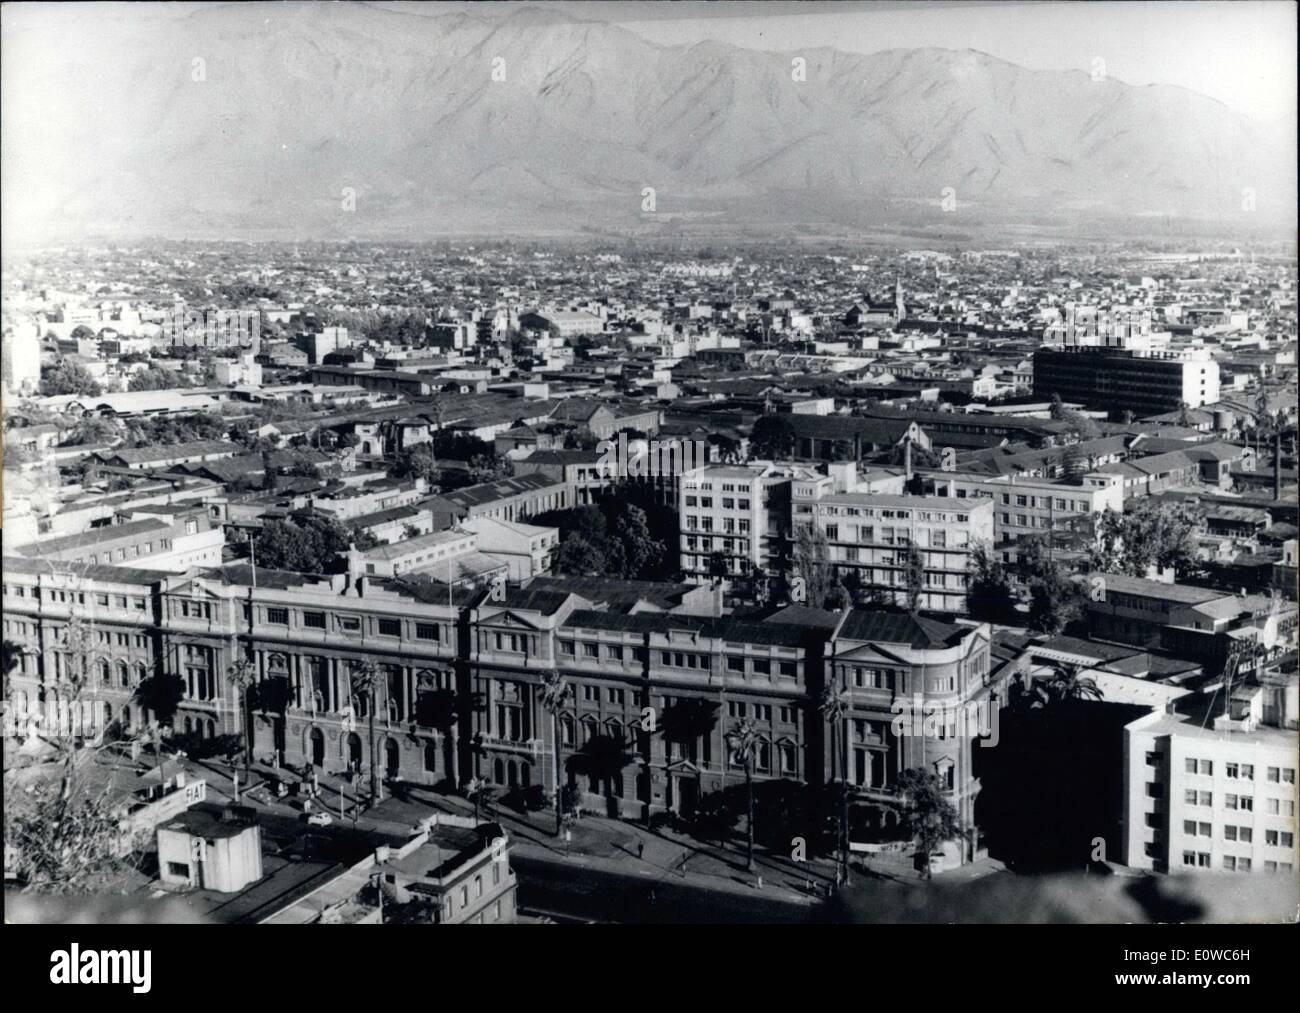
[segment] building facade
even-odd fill
[[[1047,398],[1056,395],[1097,410],[1128,409],[1140,417],[1177,410],[1184,404],[1192,408],[1217,402],[1220,396],[1220,375],[1218,363],[1204,350],[1184,353],[1140,353],[1119,349],[1087,347],[1071,349],[1042,348],[1035,352],[1033,363],[1033,392],[1035,397]]]
[[[30,649],[11,679],[17,704],[42,701],[57,693],[66,658],[59,635],[72,613],[86,614],[92,597],[108,593],[111,603],[91,616],[95,638],[89,657],[96,695],[125,732],[148,719],[136,695],[142,681],[161,673],[180,675],[184,690],[172,725],[205,736],[240,734],[258,758],[362,777],[375,768],[385,779],[460,786],[476,775],[507,789],[554,791],[557,768],[589,807],[628,817],[668,810],[689,814],[706,794],[744,783],[744,766],[726,747],[726,735],[740,719],[752,722],[759,734],[753,776],[820,786],[838,778],[839,763],[818,706],[830,672],[854,692],[854,721],[877,722],[899,701],[967,700],[987,691],[988,629],[898,615],[807,610],[755,620],[647,611],[611,611],[564,589],[429,594],[422,583],[394,577],[320,580],[262,571],[256,587],[224,571],[187,575],[100,569],[77,588],[56,589],[47,576],[5,564],[5,635]],[[971,793],[969,755],[954,753],[957,739],[935,746],[861,726],[862,760],[852,760],[857,825],[882,832],[899,771],[920,764],[933,768],[962,809]],[[542,707],[543,676],[560,671],[573,689],[569,705],[555,716]],[[242,659],[251,664],[255,688],[246,701],[231,680],[232,666]],[[593,762],[610,739],[628,759],[612,768]],[[373,693],[356,686],[354,676],[370,663],[378,676]],[[664,727],[692,729],[669,736]]]

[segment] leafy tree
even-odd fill
[[[736,463],[740,461],[741,455],[741,446],[740,442],[726,435],[717,433],[709,435],[709,442],[717,447],[720,460],[724,463]]]
[[[627,505],[615,523],[615,536],[608,556],[611,569],[623,577],[646,579],[652,577],[659,567],[667,551],[663,543],[653,538],[650,532],[646,512],[639,507]]]
[[[162,739],[170,734],[185,691],[185,681],[178,675],[167,673],[159,673],[143,679],[136,687],[134,698],[146,711],[150,717],[149,726],[158,767],[160,782],[165,783],[165,760],[162,747]]]
[[[122,808],[112,799],[110,782],[97,792],[65,797],[51,784],[36,784],[22,790],[6,790],[5,847],[14,849],[15,869],[25,892],[86,895],[101,892],[110,886],[144,854],[144,834],[126,836],[121,829]]]
[[[128,383],[128,390],[133,391],[146,391],[163,390],[189,386],[179,374],[172,371],[156,367],[151,367],[145,370],[133,374]]]
[[[4,638],[2,645],[3,689],[3,698],[0,702],[7,705],[10,696],[9,687],[10,674],[18,668],[25,653],[24,645]]]
[[[74,425],[63,442],[66,446],[81,446],[108,442],[118,437],[119,429],[115,423],[109,420],[95,416],[85,416]]]
[[[785,460],[793,456],[796,444],[796,436],[792,423],[781,414],[768,414],[759,418],[755,424],[751,436],[750,443],[751,455],[755,457],[776,460]]]
[[[269,521],[258,531],[254,547],[257,564],[263,567],[306,573],[328,573],[335,567],[339,554],[347,551],[350,544],[357,543],[357,536],[346,528],[335,518],[322,515],[313,515],[304,518]]]
[[[436,483],[440,470],[433,446],[428,443],[421,443],[407,448],[399,452],[390,470],[392,477],[399,479],[407,479],[422,478],[431,484]]]
[[[979,542],[972,547],[968,567],[967,601],[972,617],[984,621],[999,623],[1008,623],[1015,614],[1015,597],[1010,579],[1005,570],[986,543]]]
[[[1083,584],[1071,578],[1061,565],[1043,559],[1029,580],[1029,593],[1030,601],[1028,625],[1031,630],[1054,635],[1059,633],[1082,615],[1088,595]]]
[[[824,532],[809,523],[796,527],[792,561],[796,577],[802,580],[806,604],[813,608],[823,608],[831,586],[831,576],[828,544]]]
[[[884,456],[884,463],[896,466],[902,466],[906,464],[910,446],[910,455],[911,463],[914,468],[935,469],[941,468],[943,459],[941,451],[936,448],[926,449],[908,438],[892,446]]]
[[[101,386],[83,365],[68,359],[64,359],[55,366],[42,371],[41,394],[47,396],[76,394],[93,397],[101,394]]]
[[[1198,563],[1198,537],[1205,525],[1204,511],[1198,504],[1183,502],[1140,500],[1123,514],[1106,511],[1097,518],[1095,531],[1096,537],[1090,560],[1094,569],[1145,577],[1153,566],[1162,569],[1173,568],[1179,577],[1195,569]]]
[[[686,697],[678,699],[664,708],[659,717],[658,730],[667,745],[679,747],[692,762],[698,762],[697,743],[711,735],[716,726],[719,703],[700,697]]]
[[[966,831],[937,774],[921,768],[913,768],[902,771],[898,779],[898,787],[904,803],[902,822],[906,833],[917,842],[924,860],[925,878],[931,878],[929,855],[943,842],[962,836]]]
[[[628,744],[623,738],[606,734],[598,734],[589,739],[570,759],[569,765],[577,774],[588,777],[594,783],[603,787],[610,815],[614,815],[613,810],[615,795],[613,786],[615,781],[621,777],[623,770],[635,761],[636,757],[628,748]]]
[[[904,583],[906,591],[906,598],[909,611],[916,612],[919,608],[924,590],[925,567],[922,554],[913,542],[908,547],[904,568]]]
[[[601,575],[607,572],[607,565],[604,553],[585,536],[575,531],[569,533],[562,542],[554,560],[554,567],[558,573],[575,576]]]
[[[230,430],[230,423],[217,413],[195,412],[186,415],[144,419],[134,419],[127,424],[127,441],[132,447],[166,445],[203,440],[225,440]]]
[[[1100,434],[1100,430],[1094,420],[1080,412],[1065,407],[1058,394],[1053,394],[1051,404],[1050,413],[1053,420],[1066,422],[1069,424],[1066,432],[1080,441],[1096,439]]]
[[[461,693],[451,689],[444,688],[420,693],[417,702],[417,719],[420,724],[438,730],[448,740],[449,766],[448,778],[453,786],[459,785],[459,728],[462,718],[482,709],[482,694],[472,693]]]
[[[712,579],[720,581],[726,579],[729,573],[728,562],[728,558],[726,554],[720,550],[715,550],[709,554],[708,570],[708,574]]]

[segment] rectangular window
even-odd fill
[[[416,635],[417,639],[432,641],[440,641],[440,629],[437,624],[429,623],[416,623]]]
[[[307,611],[303,613],[303,623],[304,627],[324,630],[326,627],[326,618],[323,612]]]
[[[288,610],[284,608],[268,608],[266,612],[267,618],[269,624],[288,625]]]
[[[380,635],[398,637],[401,635],[401,620],[382,618],[378,620],[378,631]]]

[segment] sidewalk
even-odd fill
[[[588,814],[566,825],[570,840],[555,836],[553,811],[523,814],[495,805],[490,816],[511,832],[514,848],[523,854],[655,879],[676,879],[710,889],[767,895],[807,905],[825,900],[835,887],[837,861],[819,855],[801,863],[756,847],[753,872],[747,870],[744,838],[730,840],[725,846],[662,829],[650,829],[639,823]],[[459,797],[440,795],[416,787],[414,794],[437,801],[444,809],[472,815],[473,805]],[[892,869],[888,875],[865,869],[855,856],[851,885],[856,886],[881,879],[895,879]]]
[[[835,890],[838,861],[818,854],[802,862],[755,846],[753,871],[747,870],[745,839],[739,834],[727,842],[705,841],[668,829],[649,829],[641,823],[588,814],[566,824],[568,839],[554,834],[555,819],[553,810],[523,813],[495,804],[480,810],[480,819],[500,823],[512,837],[512,848],[522,855],[581,868],[594,868],[653,881],[669,879],[703,888],[810,905],[826,900]],[[354,826],[396,835],[412,832],[421,820],[437,812],[473,816],[473,802],[420,785],[401,785],[395,793],[386,787],[382,802],[358,815]],[[859,855],[853,856],[850,890],[922,880],[907,858],[872,855],[869,862]],[[352,826],[358,800],[349,781],[329,774],[318,774],[319,791],[313,805],[315,811],[325,811],[341,823]],[[271,810],[301,815],[303,797],[280,799],[258,787],[269,777],[291,782],[299,780],[295,773],[254,764],[254,788],[251,800],[241,783],[241,799]],[[201,767],[214,795],[230,797],[232,784],[223,764],[187,761]],[[940,875],[953,878],[975,878],[966,867]],[[339,816],[340,788],[346,815]]]

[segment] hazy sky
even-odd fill
[[[632,0],[559,1],[529,5],[569,11],[583,18],[615,21],[649,39],[664,44],[692,43],[707,38],[747,47],[782,51],[823,46],[868,53],[885,49],[936,46],[955,49],[972,48],[1035,69],[1092,69],[1095,57],[1105,59],[1107,74],[1132,84],[1169,83],[1198,90],[1258,119],[1272,119],[1296,110],[1296,7],[1292,0],[1155,2],[891,2],[746,2],[739,0],[636,2]],[[517,3],[429,4],[382,2],[374,5],[406,10],[465,9],[481,14],[523,6]]]
[[[855,0],[791,2],[787,0],[512,0],[505,2],[403,2],[399,0],[368,0],[370,6],[430,15],[461,11],[480,16],[504,15],[522,6],[541,7],[581,18],[614,22],[660,44],[691,44],[708,38],[750,48],[784,51],[825,46],[866,53],[887,49],[929,46],[976,49],[1032,69],[1092,69],[1096,58],[1104,59],[1108,75],[1131,84],[1169,83],[1197,90],[1257,119],[1271,120],[1297,110],[1297,15],[1294,0],[1151,0],[1147,2],[1060,2],[956,0]],[[75,4],[78,12],[112,12],[111,17],[182,17],[204,3]]]

